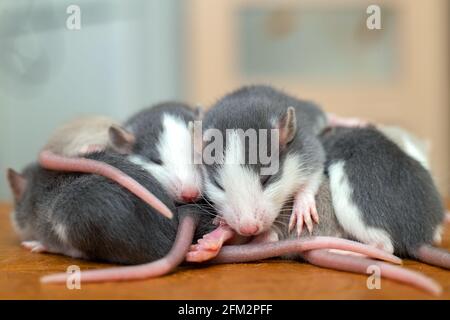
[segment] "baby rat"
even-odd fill
[[[163,203],[147,190],[134,180],[116,168],[107,164],[94,160],[81,157],[85,154],[97,150],[111,150],[121,153],[128,153],[127,145],[133,143],[134,137],[130,135],[112,120],[108,118],[100,116],[87,116],[75,119],[65,124],[56,130],[42,150],[39,155],[39,164],[46,169],[61,171],[76,172],[93,173],[105,176],[113,180],[129,190],[146,202],[160,213],[168,217],[172,217],[172,212]],[[113,134],[114,141],[110,138]]]
[[[208,141],[219,139],[223,150],[213,150],[219,153],[213,156],[221,162],[205,163],[205,193],[214,204],[227,224],[238,233],[245,236],[258,235],[269,230],[285,202],[291,197],[295,198],[290,224],[290,229],[297,225],[297,232],[301,234],[303,223],[312,231],[312,220],[318,223],[318,216],[315,207],[314,195],[320,185],[325,158],[324,151],[316,135],[326,126],[326,116],[315,104],[291,97],[269,86],[248,86],[237,90],[220,99],[205,116],[203,123],[204,150],[208,150]],[[268,169],[276,163],[278,167],[273,172],[263,173],[262,169]],[[221,132],[219,137],[210,136],[211,129]],[[263,158],[266,154],[271,161],[264,163]],[[253,146],[251,140],[251,132],[255,132]],[[252,156],[255,161],[251,163]]]
[[[200,166],[193,163],[193,139],[189,123],[197,119],[200,115],[186,104],[174,102],[165,102],[140,111],[125,122],[124,129],[133,138],[131,142],[120,138],[120,131],[118,135],[119,139],[115,139],[117,144],[130,150],[130,160],[134,163],[139,165],[152,174],[172,197],[181,202],[191,202],[200,198],[202,190],[202,176]]]
[[[350,236],[362,242],[376,246],[386,251],[446,268],[450,268],[450,255],[445,251],[433,247],[433,243],[439,243],[444,219],[444,208],[438,192],[428,171],[419,162],[408,155],[379,131],[371,127],[366,128],[334,128],[324,133],[322,139],[327,155],[327,170],[335,213],[340,225]]]
[[[400,260],[379,249],[344,239],[338,239],[349,237],[340,225],[334,213],[332,198],[329,187],[328,179],[324,178],[316,196],[317,208],[321,223],[313,229],[312,235],[304,229],[299,239],[288,232],[286,226],[289,220],[289,214],[280,214],[274,224],[272,237],[265,242],[255,241],[242,245],[225,245],[211,263],[228,263],[247,262],[276,257],[281,257],[285,259],[293,259],[302,258],[313,265],[339,270],[364,274],[368,274],[368,267],[377,265],[380,269],[382,277],[409,284],[437,295],[441,292],[441,287],[431,279],[419,273],[368,258],[331,252],[325,249],[338,249],[361,254],[373,258],[400,264]],[[194,253],[194,258],[199,258],[202,252],[192,251],[187,256],[190,261],[199,261],[190,259]]]
[[[39,244],[26,242],[24,246],[32,246],[35,251],[47,251],[68,254],[77,257],[123,263],[137,263],[153,261],[144,265],[81,272],[81,282],[93,282],[141,279],[163,275],[174,269],[183,259],[193,240],[212,229],[211,217],[201,213],[196,205],[186,205],[177,209],[177,214],[174,220],[167,220],[141,211],[149,207],[138,207],[139,203],[128,203],[138,199],[132,196],[125,190],[102,177],[89,175],[76,176],[48,171],[35,167],[30,170],[41,170],[40,175],[27,180],[25,188],[17,203],[16,221],[22,230],[27,230],[28,234],[21,236],[31,239],[40,239]],[[328,247],[340,249],[350,249],[396,263],[400,260],[375,248],[365,248],[363,245],[340,239],[331,239],[317,237],[314,241],[304,241],[307,248],[321,248]],[[114,165],[133,177],[156,194],[170,206],[170,201],[163,193],[157,194],[162,190],[148,180],[148,175],[126,161],[122,163],[124,157],[118,157]],[[67,273],[45,276],[42,281],[48,283],[61,283],[67,280]],[[112,163],[111,155],[94,154],[99,160]],[[176,240],[172,240],[177,220],[179,220],[178,234]],[[167,251],[172,241],[176,241],[168,255]],[[47,198],[42,198],[41,188],[45,189]],[[52,179],[46,179],[45,174],[52,174]],[[33,200],[42,199],[43,203],[37,203]],[[30,176],[30,172],[26,171],[25,176]],[[13,179],[22,179],[25,177],[14,177]],[[59,186],[54,190],[55,185]]]
[[[65,254],[73,257],[127,264],[144,263],[160,259],[164,261],[132,273],[120,271],[121,277],[138,278],[147,272],[168,272],[182,261],[192,241],[212,228],[210,216],[202,215],[198,208],[193,206],[176,209],[173,201],[160,185],[157,180],[139,167],[127,160],[125,156],[118,154],[101,152],[88,155],[89,159],[101,161],[118,168],[135,179],[159,198],[172,210],[179,213],[171,221],[159,215],[152,214],[153,209],[142,202],[123,188],[102,176],[73,173],[64,173],[46,170],[33,163],[21,175],[9,169],[8,176],[15,200],[14,224],[19,234],[24,241],[23,245],[35,252],[48,252]],[[118,276],[109,272],[99,277],[104,281]],[[46,278],[50,281],[55,278]]]
[[[76,118],[58,127],[51,135],[43,149],[50,151],[61,156],[74,157],[97,150],[103,150],[108,147],[116,149],[116,146],[111,143],[109,135],[110,127],[114,126],[116,127],[120,125],[112,119],[104,116],[93,115],[77,117]]]

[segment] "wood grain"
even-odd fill
[[[0,205],[0,299],[434,299],[435,297],[401,284],[383,279],[380,290],[367,290],[365,276],[324,269],[297,262],[281,261],[271,261],[247,264],[223,265],[198,268],[181,268],[178,272],[161,278],[142,281],[98,284],[82,284],[80,290],[68,290],[65,285],[43,285],[39,283],[39,277],[50,273],[65,271],[68,266],[77,265],[83,270],[104,267],[108,265],[78,260],[56,255],[31,253],[21,247],[19,241],[10,224],[9,215],[11,207],[5,204]],[[433,278],[443,286],[444,292],[438,299],[450,299],[450,272],[412,261],[405,261],[405,267],[422,272]],[[450,231],[447,226],[443,247],[450,248]]]

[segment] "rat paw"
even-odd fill
[[[206,261],[212,259],[217,256],[220,251],[221,246],[215,250],[213,249],[208,249],[199,244],[195,245],[192,245],[189,252],[187,253],[186,257],[186,261],[191,262],[201,262]]]
[[[294,203],[294,207],[289,223],[289,231],[292,231],[296,225],[297,236],[301,236],[300,235],[303,229],[303,225],[305,224],[310,234],[312,233],[313,227],[313,220],[315,223],[319,223],[319,218],[316,207],[315,198],[313,194],[309,193],[300,193],[295,199]]]
[[[190,262],[200,262],[212,259],[219,253],[224,243],[234,237],[235,233],[228,225],[224,224],[220,224],[216,229],[209,233],[205,235],[197,241],[197,244],[191,246],[190,250],[186,256],[186,260]]]
[[[38,241],[24,241],[20,244],[25,248],[27,249],[31,252],[36,253],[42,253],[47,252],[47,248]]]

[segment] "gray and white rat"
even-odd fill
[[[95,190],[83,190],[78,186],[74,186],[68,190],[71,196],[78,201],[83,198],[83,203],[96,203],[95,208],[101,207],[108,211],[96,212],[97,216],[103,214],[106,219],[111,215],[119,215],[112,222],[106,224],[107,228],[102,234],[97,230],[89,230],[85,236],[86,229],[79,227],[85,224],[90,225],[95,214],[87,211],[85,217],[79,215],[85,209],[78,204],[71,210],[66,210],[67,205],[70,201],[63,189],[58,190],[58,194],[64,198],[58,201],[62,204],[61,211],[82,220],[77,222],[77,230],[73,230],[79,237],[90,243],[89,247],[95,252],[94,248],[102,252],[101,247],[112,248],[115,257],[117,244],[108,242],[120,241],[120,249],[132,244],[132,247],[122,254],[126,261],[121,260],[122,263],[129,263],[134,255],[152,261],[151,248],[164,242],[166,249],[173,239],[167,239],[167,235],[172,235],[173,229],[163,228],[166,223],[170,228],[172,221],[166,220],[156,215],[141,213],[142,217],[150,216],[161,221],[149,226],[143,225],[150,233],[149,235],[138,226],[139,233],[135,231],[136,223],[142,225],[143,221],[136,221],[133,212],[119,213],[124,212],[122,203],[117,195],[105,194],[106,189],[98,182],[91,182]],[[195,225],[195,218],[202,219],[198,226],[196,239],[212,229],[211,217],[195,213],[198,208],[193,205],[189,207],[184,206],[182,210],[190,210],[180,217],[180,208],[176,217],[181,220],[177,238],[171,252],[159,260],[143,265],[113,268],[101,270],[85,271],[81,272],[81,281],[86,282],[129,280],[141,279],[163,275],[173,270],[177,265],[183,261],[184,255],[192,242]],[[319,236],[320,237],[308,238],[288,243],[280,242],[280,248],[271,248],[264,244],[251,247],[246,246],[238,247],[237,252],[224,247],[224,256],[220,253],[217,262],[226,259],[236,262],[243,259],[246,261],[260,259],[262,256],[255,256],[255,252],[267,257],[287,253],[291,254],[303,252],[309,250],[305,255],[311,262],[326,267],[330,267],[326,259],[330,257],[328,253],[317,250],[327,248],[343,249],[366,254],[372,257],[396,263],[400,260],[378,249],[369,247],[346,240]],[[331,199],[325,186],[319,190],[318,199],[318,209],[321,216],[321,223],[313,232],[318,235],[341,236],[343,232],[332,213]],[[379,265],[386,277],[408,282],[431,291],[435,289],[435,284],[428,279],[420,275],[367,259],[360,262]],[[58,224],[58,219],[44,219],[43,224],[46,225],[55,223],[56,227],[50,227],[46,234],[51,235],[53,230],[58,230],[58,235],[64,230],[71,230],[71,227],[65,228]],[[67,274],[57,274],[44,277],[42,282],[51,283],[58,283],[67,281]],[[103,190],[97,201],[104,199],[114,199],[115,204],[110,207],[91,200],[99,190]],[[124,239],[132,239],[138,235],[152,239],[141,239],[150,246],[143,249],[141,242],[135,243],[130,241],[126,243]],[[132,176],[154,193],[158,194],[155,189],[150,187],[124,167],[122,167],[116,163],[115,165]],[[119,238],[111,236],[107,242],[96,240],[107,232],[111,232]],[[102,177],[87,175],[90,179],[94,177],[99,178],[114,188],[121,188]],[[122,230],[120,223],[127,225],[129,230],[122,234],[111,229]],[[349,267],[340,265],[332,267],[342,270],[348,270]],[[314,258],[317,254],[325,255],[324,259]],[[87,191],[91,196],[86,200],[83,196]],[[159,228],[161,222],[163,227],[155,233],[155,228]],[[118,208],[122,210],[118,213],[111,213]],[[166,237],[160,238],[161,234],[157,232],[162,232]],[[105,221],[95,224],[103,226]],[[39,176],[39,182],[46,181]],[[159,195],[160,199],[164,199],[164,195]],[[101,160],[110,163],[106,158]],[[43,204],[48,211],[48,205]],[[122,221],[116,221],[119,216]],[[67,234],[63,238],[68,239]],[[286,229],[282,229],[287,234]]]
[[[193,139],[189,123],[198,119],[199,115],[194,109],[184,103],[174,102],[165,102],[143,110],[132,116],[124,123],[124,128],[133,138],[132,144],[125,140],[117,145],[127,146],[130,150],[130,160],[147,170],[157,179],[170,195],[180,202],[191,202],[199,199],[202,192],[202,175],[200,167],[193,162]]]
[[[373,258],[396,263],[401,261],[374,247],[368,247],[360,243],[344,240],[349,237],[340,225],[335,215],[328,180],[325,176],[316,196],[317,211],[320,217],[320,223],[316,226],[311,234],[304,229],[299,237],[288,232],[286,226],[289,220],[289,214],[280,214],[275,223],[276,228],[272,229],[274,236],[267,242],[253,241],[247,244],[239,245],[225,245],[214,259],[208,262],[213,263],[229,263],[248,262],[277,257],[285,259],[294,259],[301,258],[314,265],[332,269],[363,274],[367,274],[369,267],[378,266],[382,277],[411,285],[434,294],[439,294],[442,289],[436,282],[420,273],[372,259]],[[362,257],[331,252],[330,248],[345,250],[349,253],[359,253],[369,257]]]
[[[115,181],[132,192],[146,202],[160,213],[168,217],[172,217],[172,212],[157,198],[134,180],[116,168],[105,163],[91,159],[84,158],[82,155],[93,151],[110,150],[121,153],[129,153],[128,145],[133,142],[134,137],[130,135],[124,130],[113,120],[109,118],[101,116],[84,116],[86,117],[77,118],[70,121],[57,128],[39,154],[39,164],[46,169],[60,171],[93,173],[105,176]],[[113,142],[111,135],[115,138]]]
[[[156,178],[161,184],[178,202],[191,202],[197,200],[201,196],[202,182],[201,168],[193,163],[192,148],[192,135],[188,123],[197,119],[198,114],[186,104],[175,102],[166,102],[145,109],[134,115],[121,126],[114,123],[108,128],[104,125],[107,121],[97,118],[86,118],[81,121],[74,121],[62,127],[39,156],[39,163],[45,168],[60,171],[94,173],[106,176],[114,180],[140,197],[154,208],[167,217],[171,217],[172,213],[163,203],[134,181],[116,169],[105,164],[80,157],[69,157],[74,154],[82,155],[86,151],[112,149],[117,152],[129,155],[129,159],[146,170]],[[59,149],[54,147],[61,145],[62,141],[68,142],[78,150],[69,149],[71,153],[58,153]],[[81,146],[78,141],[89,141]],[[105,139],[105,129],[107,129],[107,139]],[[85,138],[88,132],[91,139]],[[98,136],[98,141],[91,138]]]
[[[192,241],[213,228],[211,216],[203,214],[195,204],[176,208],[174,200],[166,193],[157,180],[140,167],[132,163],[123,155],[101,152],[86,155],[90,159],[104,162],[120,169],[153,193],[173,211],[177,213],[172,221],[154,213],[154,209],[148,206],[126,189],[102,176],[89,174],[65,173],[47,170],[33,164],[26,168],[22,175],[9,169],[8,176],[15,200],[14,224],[26,247],[33,251],[65,254],[74,257],[125,264],[134,264],[145,263],[163,259],[164,263],[139,268],[139,272],[123,271],[112,273],[100,274],[98,281],[116,280],[118,277],[139,278],[148,276],[148,272],[168,272],[182,261]],[[46,281],[52,281],[56,279],[49,277]]]
[[[379,131],[372,127],[365,128],[334,128],[324,133],[322,139],[327,155],[326,171],[330,181],[330,186],[335,213],[340,225],[351,237],[365,243],[373,245],[400,256],[411,257],[424,262],[450,269],[450,255],[445,251],[433,247],[433,243],[439,243],[445,214],[443,203],[428,171],[419,162],[408,155]]]
[[[124,189],[103,177],[91,175],[77,175],[51,172],[34,166],[31,171],[41,170],[37,176],[26,182],[26,186],[17,203],[16,224],[28,233],[21,233],[27,239],[38,239],[39,245],[33,244],[35,250],[42,250],[92,259],[123,263],[138,263],[153,261],[142,265],[121,267],[81,272],[81,282],[95,282],[142,279],[163,275],[171,271],[182,262],[192,242],[213,228],[211,216],[203,214],[202,210],[193,204],[177,208],[175,219],[169,220],[143,211],[147,206],[138,207],[140,200]],[[399,264],[399,259],[378,249],[365,246],[348,240],[317,237],[316,239],[303,241],[307,248],[325,248],[348,249]],[[152,184],[148,179],[149,175],[142,171],[138,166],[132,165],[121,156],[114,157],[110,154],[94,154],[90,156],[118,167],[147,187],[170,205],[170,201],[153,178]],[[61,283],[67,280],[68,275],[64,273],[44,277],[42,281],[46,283]],[[173,239],[177,223],[179,224],[177,239]],[[170,253],[166,253],[172,242],[174,244]],[[30,171],[25,171],[25,177],[30,176]],[[37,202],[44,195],[43,203]],[[24,177],[14,177],[12,181]]]
[[[205,194],[214,204],[227,224],[238,233],[245,236],[262,234],[270,229],[284,204],[290,197],[296,197],[290,223],[290,229],[297,225],[297,233],[301,232],[304,223],[312,231],[312,220],[318,223],[318,216],[315,208],[314,195],[320,185],[325,158],[324,151],[316,135],[327,125],[326,116],[315,104],[294,98],[269,86],[256,85],[241,88],[223,97],[206,113],[203,123],[203,149],[208,150],[208,142],[214,141],[207,131],[218,130],[221,134],[221,143],[223,150],[217,151],[221,163],[205,163]],[[256,146],[253,150],[247,139],[239,134],[249,130],[268,133],[264,136],[256,135]],[[269,167],[276,162],[279,166],[278,170],[270,174],[264,174],[261,169]],[[271,163],[263,163],[261,153],[264,145]],[[273,144],[274,131],[278,133],[278,140]],[[253,157],[257,158],[254,163],[247,161]]]

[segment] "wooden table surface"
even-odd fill
[[[81,289],[67,289],[65,285],[44,285],[39,283],[39,277],[46,274],[65,271],[68,266],[77,264],[82,270],[103,267],[108,265],[89,262],[55,255],[31,253],[22,248],[10,225],[9,214],[12,208],[5,204],[0,204],[0,299],[434,299],[437,298],[411,287],[388,280],[381,280],[381,290],[368,290],[366,284],[367,276],[329,270],[297,262],[281,261],[271,261],[247,264],[222,265],[191,269],[183,268],[175,273],[161,278],[130,282],[95,284],[81,284]],[[439,282],[445,288],[439,299],[450,299],[450,272],[412,261],[405,261],[404,266],[410,269],[422,272]],[[443,246],[450,249],[450,229],[447,225]]]

